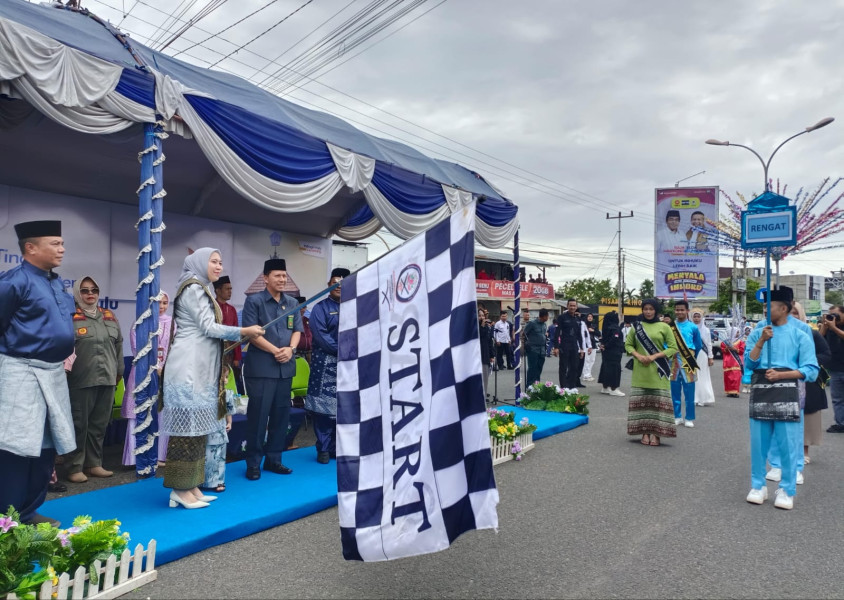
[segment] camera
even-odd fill
[[[826,320],[831,321],[835,321],[837,320],[837,316],[833,314],[826,314],[825,317]]]

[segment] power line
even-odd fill
[[[227,2],[227,0],[216,0],[208,4],[205,8],[204,8],[187,23],[180,28],[166,40],[162,42],[157,50],[162,51],[185,33],[189,29],[202,19],[211,14],[221,6]]]
[[[271,0],[261,7],[243,17],[216,33],[209,36],[200,42],[191,43],[191,45],[184,49],[178,51],[171,55],[171,56],[175,57],[184,52],[197,46],[201,46],[212,39],[218,37],[223,33],[231,29],[251,17],[278,2],[280,0]]]
[[[283,23],[310,4],[315,0],[307,0],[303,4],[274,24],[270,27],[248,41],[244,44],[240,45],[236,49],[210,65],[209,69],[217,66],[219,63],[228,58],[233,54],[239,51],[274,29]]]

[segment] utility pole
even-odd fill
[[[631,218],[635,215],[631,210],[629,215],[624,215],[619,211],[616,216],[611,216],[608,212],[606,215],[606,219],[618,219],[618,225],[617,233],[618,241],[618,257],[617,261],[618,269],[618,289],[617,294],[619,319],[623,324],[623,266],[621,248],[621,219],[626,218]]]

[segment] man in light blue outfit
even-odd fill
[[[745,365],[748,370],[766,369],[765,378],[768,382],[797,379],[810,382],[816,379],[819,371],[812,338],[787,318],[792,308],[793,294],[790,288],[783,287],[771,292],[770,325],[754,329],[747,341],[745,355]],[[780,487],[776,491],[775,507],[788,510],[793,508],[793,499],[796,492],[796,479],[798,460],[797,439],[802,433],[802,423],[793,421],[765,420],[750,418],[751,464],[751,489],[746,499],[748,503],[761,504],[767,499],[767,488],[765,484],[765,464],[772,443],[778,447],[782,468]]]
[[[772,481],[777,482],[781,481],[782,467],[778,447],[773,443],[768,454],[768,458],[771,468],[766,475],[766,479]],[[803,446],[803,415],[803,409],[801,406],[801,413],[799,434],[798,439],[792,440],[799,450],[797,453],[798,460],[796,482],[799,485],[803,484],[804,459]],[[796,318],[790,313],[787,320],[789,324],[794,326],[803,331],[812,339],[812,330],[808,323]],[[749,385],[752,372],[746,369],[743,378],[743,383]],[[758,322],[755,326],[756,329],[763,328],[768,324],[767,317]],[[805,399],[805,391],[804,382],[799,382],[801,397]],[[780,290],[791,289],[784,286],[780,286]],[[763,309],[767,311],[767,305],[763,305]]]
[[[703,347],[699,329],[694,323],[688,320],[688,302],[681,300],[675,303],[675,324],[682,340],[677,339],[679,350],[672,360],[672,368],[670,385],[676,426],[683,423],[682,414],[682,400],[685,395],[686,412],[685,427],[694,427],[695,413],[695,393],[696,371],[683,356],[681,341],[688,350],[693,361]]]

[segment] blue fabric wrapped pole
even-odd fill
[[[515,374],[515,404],[520,405],[521,387],[521,353],[520,349],[521,345],[520,340],[521,340],[522,322],[520,308],[520,276],[519,253],[519,232],[517,230],[514,236],[514,259],[513,276],[514,280],[515,312],[514,318],[515,324],[515,346],[514,350]]]
[[[159,273],[161,247],[162,189],[161,146],[162,140],[156,136],[156,124],[144,124],[144,149],[140,155],[141,167],[141,184],[138,191],[139,201],[138,242],[138,273],[139,283],[136,292],[136,333],[137,347],[134,359],[135,369],[135,447],[136,473],[139,478],[154,477],[157,466],[157,424],[155,403],[158,396],[157,351]]]

